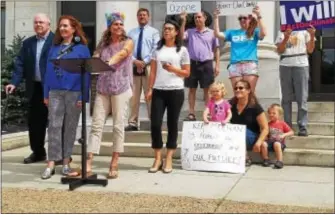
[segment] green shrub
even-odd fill
[[[9,84],[12,77],[14,66],[14,61],[19,52],[25,37],[20,37],[22,36],[18,35],[13,38],[12,44],[7,47],[4,51],[4,55],[2,55],[1,60],[1,94],[2,98],[1,101],[2,121],[6,122],[7,125],[21,125],[26,123],[27,119],[27,100],[25,96],[25,85],[21,83],[15,90],[14,93],[8,96],[6,95],[4,87]],[[6,112],[3,116],[4,109],[7,102],[8,102]]]

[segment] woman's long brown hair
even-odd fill
[[[57,27],[53,41],[53,44],[58,45],[59,45],[62,43],[63,39],[60,34],[59,26],[61,21],[64,19],[65,19],[69,20],[70,24],[75,30],[73,37],[78,36],[79,36],[81,40],[80,41],[81,44],[87,45],[88,43],[88,41],[87,40],[81,24],[77,19],[70,15],[63,15],[59,18]]]
[[[250,19],[249,25],[246,32],[248,38],[249,38],[253,37],[254,33],[255,30],[258,25],[258,20],[257,22],[256,18],[251,15],[249,15],[249,19]]]
[[[234,88],[236,87],[238,83],[242,83],[245,88],[246,89],[250,91],[248,98],[248,105],[254,105],[259,104],[258,100],[255,94],[251,89],[251,86],[249,82],[245,80],[241,80],[237,82],[236,81]],[[231,100],[232,104],[237,104],[238,102],[238,100],[235,95]]]
[[[107,46],[110,45],[112,34],[110,30],[112,23],[111,23],[103,33],[101,38],[98,44],[95,52],[94,53],[94,54],[99,53],[102,51],[100,50]],[[120,42],[127,40],[128,38],[126,34],[125,30],[124,30],[120,40]]]

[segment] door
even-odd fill
[[[94,1],[62,1],[61,4],[61,14],[59,15],[71,15],[73,16],[81,22],[84,31],[87,39],[88,39],[88,46],[90,50],[91,54],[93,54],[96,44],[96,2]]]
[[[310,58],[311,80],[311,85],[310,100],[334,101],[335,97],[335,28],[326,28],[328,29],[317,30],[316,35],[315,51],[313,53]]]
[[[59,16],[62,15],[72,15],[81,22],[84,31],[88,42],[88,47],[90,51],[91,55],[92,55],[95,49],[97,43],[96,42],[96,1],[63,1],[57,6],[60,10]],[[97,77],[96,75],[91,75],[91,87],[90,106],[89,111],[92,116],[93,110],[96,91],[95,88]]]

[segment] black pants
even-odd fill
[[[160,149],[163,147],[162,134],[162,123],[165,110],[167,108],[167,118],[168,136],[166,146],[166,148],[171,149],[177,149],[178,127],[178,122],[180,113],[184,100],[184,89],[178,90],[160,90],[154,89],[152,94],[151,111],[151,127],[152,149]]]
[[[35,82],[34,85],[33,94],[29,102],[28,115],[28,123],[29,135],[30,145],[31,149],[36,156],[46,156],[46,151],[44,147],[45,141],[46,130],[48,118],[48,111],[47,107],[43,102],[43,90],[41,82]]]

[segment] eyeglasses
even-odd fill
[[[171,31],[175,28],[169,27],[164,27],[164,32],[166,30]]]
[[[239,86],[241,87],[235,87],[234,90],[236,91],[245,89],[246,88]]]

